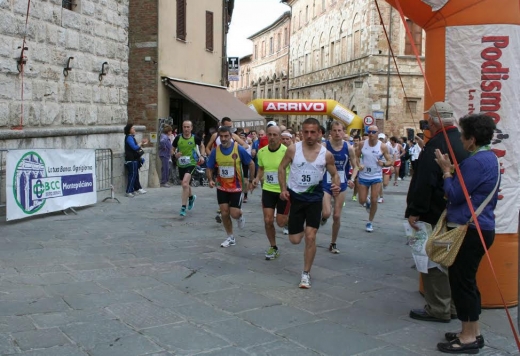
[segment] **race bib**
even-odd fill
[[[340,183],[345,183],[345,172],[343,171],[338,170],[338,172],[340,179]],[[330,173],[327,172],[326,174],[327,178],[327,183],[330,184],[332,183],[331,177]]]
[[[299,185],[304,186],[309,186],[316,185],[320,182],[321,178],[321,176],[319,172],[315,171],[302,171],[300,175],[299,184]]]
[[[235,175],[235,170],[233,166],[219,166],[219,176],[223,178],[233,178]]]
[[[191,162],[191,157],[189,156],[181,156],[178,161],[179,161],[180,166],[181,165],[189,165]]]
[[[278,177],[278,172],[276,171],[269,171],[271,172],[266,172],[265,182],[269,184],[279,184]]]

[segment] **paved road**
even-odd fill
[[[281,258],[267,262],[263,256],[268,244],[264,232],[258,193],[254,193],[244,208],[247,224],[246,229],[236,232],[237,246],[226,249],[218,247],[226,234],[215,221],[216,191],[202,187],[194,189],[198,197],[195,208],[186,218],[178,217],[180,187],[150,189],[148,194],[131,199],[120,197],[121,204],[107,202],[78,210],[78,216],[55,214],[12,223],[0,222],[0,355],[56,356],[215,355],[436,355],[436,343],[442,341],[443,332],[459,330],[459,323],[442,324],[414,321],[408,317],[409,308],[422,306],[424,302],[417,290],[418,278],[402,230],[406,183],[398,187],[390,187],[374,223],[375,231],[370,234],[364,231],[367,214],[356,202],[348,201],[342,219],[343,226],[338,243],[341,254],[333,255],[327,252],[331,223],[319,230],[317,255],[312,271],[313,285],[311,290],[297,289],[303,261],[303,245],[294,246],[278,231]],[[488,345],[480,353],[485,355],[503,355],[516,352],[503,310],[485,310],[482,316],[482,328]],[[511,311],[516,319],[516,308]]]

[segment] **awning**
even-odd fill
[[[251,109],[228,92],[225,87],[210,85],[202,83],[191,82],[174,78],[162,77],[164,84],[196,105],[202,110],[219,122],[224,117],[229,117],[233,122],[233,127],[247,127],[264,126],[266,122],[264,118]]]

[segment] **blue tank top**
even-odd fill
[[[347,188],[347,175],[349,171],[349,155],[348,144],[344,141],[342,148],[338,151],[334,150],[334,149],[329,141],[326,141],[326,147],[328,151],[332,153],[335,161],[335,165],[339,175],[341,184],[340,187],[340,191],[345,191]],[[322,181],[323,189],[330,192],[331,184],[331,175],[326,171]]]

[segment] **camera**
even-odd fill
[[[420,129],[424,131],[424,130],[428,130],[429,129],[428,122],[427,120],[421,120],[420,119],[419,124]]]

